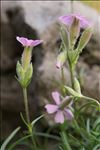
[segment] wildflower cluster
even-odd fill
[[[94,101],[94,103],[98,103],[100,108],[100,105],[96,100],[82,95],[81,90],[80,84],[75,74],[75,67],[76,65],[80,54],[86,45],[88,43],[93,32],[93,30],[89,21],[87,21],[84,17],[77,14],[72,14],[68,16],[63,16],[59,17],[59,21],[61,22],[61,39],[62,41],[59,54],[57,58],[56,68],[57,66],[57,68],[62,70],[62,69],[67,61],[68,61],[69,66],[70,74],[71,79],[72,87],[67,87],[69,86],[64,85],[64,89],[66,90],[67,96],[63,99],[65,100],[60,101],[60,94],[56,92],[53,92],[52,95],[53,98],[56,103],[56,105],[48,104],[44,107],[46,108],[48,113],[50,114],[55,113],[55,115],[54,119],[56,123],[64,123],[64,119],[71,120],[74,118],[73,112],[71,111],[71,107],[69,105],[68,100],[70,99],[71,106],[74,102],[74,100],[80,100],[81,98],[85,99],[90,100],[90,99]],[[82,35],[81,33],[81,29],[83,29]],[[63,104],[64,102],[63,107],[59,107]],[[80,41],[77,41],[78,40]]]
[[[74,104],[81,99],[84,99],[91,102],[97,106],[99,106],[99,111],[100,109],[100,105],[99,101],[89,97],[83,95],[82,92],[80,84],[76,75],[76,73],[75,68],[80,54],[86,45],[89,41],[93,32],[92,26],[91,26],[90,22],[85,19],[86,18],[77,14],[70,14],[72,15],[58,17],[61,24],[61,40],[62,40],[56,64],[57,69],[61,69],[62,72],[64,67],[64,66],[68,61],[71,83],[71,87],[68,86],[63,83],[64,95],[63,95],[62,91],[58,92],[59,91],[54,91],[51,93],[54,101],[54,105],[49,103],[45,105],[45,108],[48,114],[53,114],[55,123],[59,123],[61,130],[59,134],[60,138],[59,150],[72,150],[72,146],[76,149],[80,147],[81,150],[85,149],[89,150],[91,149],[95,150],[100,147],[100,143],[98,131],[100,131],[99,124],[100,126],[100,119],[95,121],[95,122],[93,126],[93,131],[91,131],[90,122],[88,119],[87,124],[87,128],[83,129],[85,125],[83,119],[82,122],[82,126],[80,127],[81,126],[77,123],[76,116],[76,109]],[[37,142],[37,138],[35,138],[36,134],[42,136],[53,138],[58,140],[59,142],[59,137],[43,133],[37,133],[35,130],[34,125],[37,121],[43,117],[43,115],[37,118],[31,122],[30,119],[28,105],[27,91],[27,87],[29,84],[31,80],[33,72],[33,67],[31,62],[32,52],[33,48],[38,45],[42,43],[42,40],[33,40],[22,37],[17,37],[17,40],[21,43],[24,48],[24,50],[22,54],[21,60],[17,62],[16,70],[17,74],[17,79],[19,82],[23,90],[24,101],[26,117],[25,120],[23,116],[21,113],[21,117],[27,128],[27,134],[13,144],[9,149],[10,150],[14,149],[16,145],[25,139],[30,138],[31,136],[32,143],[32,147],[30,143],[29,142],[30,149],[35,150],[42,150],[42,148],[37,146],[39,142]],[[7,145],[10,141],[20,129],[20,127],[16,128],[12,133],[5,141],[2,145],[1,148],[3,150],[7,147]],[[66,122],[73,121],[71,128],[75,131],[73,135],[71,133],[67,134],[68,129],[66,133],[66,128],[61,129],[63,128],[61,127],[67,126]],[[86,105],[81,107],[80,108],[79,110],[83,109]],[[74,137],[74,135],[78,135],[78,138]],[[81,29],[83,30],[81,34]],[[67,137],[68,134],[69,140]],[[70,140],[70,145],[69,143]],[[44,146],[43,149],[44,150]],[[57,149],[58,150],[58,146]]]

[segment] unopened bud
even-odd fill
[[[19,83],[20,83],[23,88],[27,87],[32,77],[33,71],[32,63],[31,65],[30,63],[28,67],[27,70],[24,70],[20,63],[19,62],[18,60],[16,70],[18,78]]]
[[[71,88],[67,86],[64,86],[68,93],[75,97],[81,98],[83,96],[81,94],[75,91]]]
[[[74,87],[75,91],[81,94],[81,91],[80,84],[76,77],[74,79]]]
[[[77,48],[77,50],[78,48],[81,52],[82,50],[87,44],[88,43],[93,32],[93,31],[92,27],[87,27],[89,28],[86,28],[81,37]]]
[[[56,67],[59,69],[63,66],[66,61],[67,56],[67,52],[65,51],[62,52],[58,55],[57,60]]]

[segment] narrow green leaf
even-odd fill
[[[87,129],[88,134],[90,134],[90,119],[88,117],[87,121],[87,125],[86,123]]]
[[[21,112],[20,114],[21,118],[24,123],[28,128],[29,126],[27,122],[26,122]]]
[[[91,150],[100,150],[100,144],[98,144]]]
[[[20,127],[19,127],[15,129],[8,137],[4,142],[1,147],[1,150],[5,150],[5,149],[9,143],[16,134],[20,129]]]
[[[94,129],[97,128],[98,124],[100,127],[100,117],[98,118],[97,119],[94,123],[93,126]]]
[[[30,135],[26,135],[28,136],[25,136],[21,138],[12,144],[8,149],[9,150],[14,150],[15,146],[16,146],[22,143],[22,142],[32,136]]]
[[[31,124],[33,127],[35,123],[43,117],[45,116],[43,115],[40,116],[34,120],[33,120]]]
[[[34,135],[40,136],[53,139],[60,141],[60,138],[57,136],[46,133],[42,133],[38,132],[35,133],[34,131]]]
[[[72,150],[69,144],[67,136],[65,132],[63,130],[61,133],[61,137],[64,147],[65,150]]]
[[[60,150],[64,150],[60,145],[59,148]]]

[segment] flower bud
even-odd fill
[[[81,98],[83,96],[81,94],[75,91],[71,88],[67,86],[64,86],[65,88],[69,93],[70,94],[75,97]]]
[[[73,16],[74,18],[70,28],[70,48],[73,49],[75,44],[80,32],[80,22],[78,18],[77,20],[77,18]]]
[[[62,52],[58,55],[57,60],[56,67],[59,69],[63,66],[66,61],[67,56],[67,52],[65,51]]]
[[[93,32],[93,31],[92,27],[90,27],[86,28],[86,29],[83,33],[80,39],[77,49],[79,49],[81,52],[82,50],[87,44],[88,43]]]
[[[75,91],[81,94],[81,91],[80,84],[76,77],[74,77],[74,87]]]
[[[30,63],[28,67],[27,70],[24,70],[20,63],[19,62],[18,60],[16,70],[18,78],[19,83],[20,83],[23,88],[27,87],[32,77],[33,71],[32,63],[31,65]]]

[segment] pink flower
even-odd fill
[[[54,92],[52,92],[52,96],[55,102],[55,104],[47,104],[45,107],[48,113],[51,114],[55,113],[55,115],[54,119],[56,123],[63,123],[65,119],[70,120],[73,118],[73,114],[69,108],[65,108],[61,109],[60,107],[63,101],[61,101],[60,96],[60,94],[56,91]],[[67,102],[68,99],[70,97],[68,96],[65,98]],[[70,105],[73,103],[68,104]]]
[[[16,37],[17,41],[19,41],[25,48],[25,46],[28,47],[33,47],[38,45],[42,43],[44,41],[40,40],[33,40],[22,37],[17,37],[19,36]]]
[[[60,69],[63,65],[63,63],[62,65],[60,61],[57,61],[56,65],[57,69]]]
[[[78,14],[70,14],[72,15],[68,15],[59,17],[59,20],[64,24],[70,26],[72,23],[75,16],[77,19],[79,19],[80,23],[80,27],[83,28],[85,28],[91,25],[89,21],[84,17]]]

